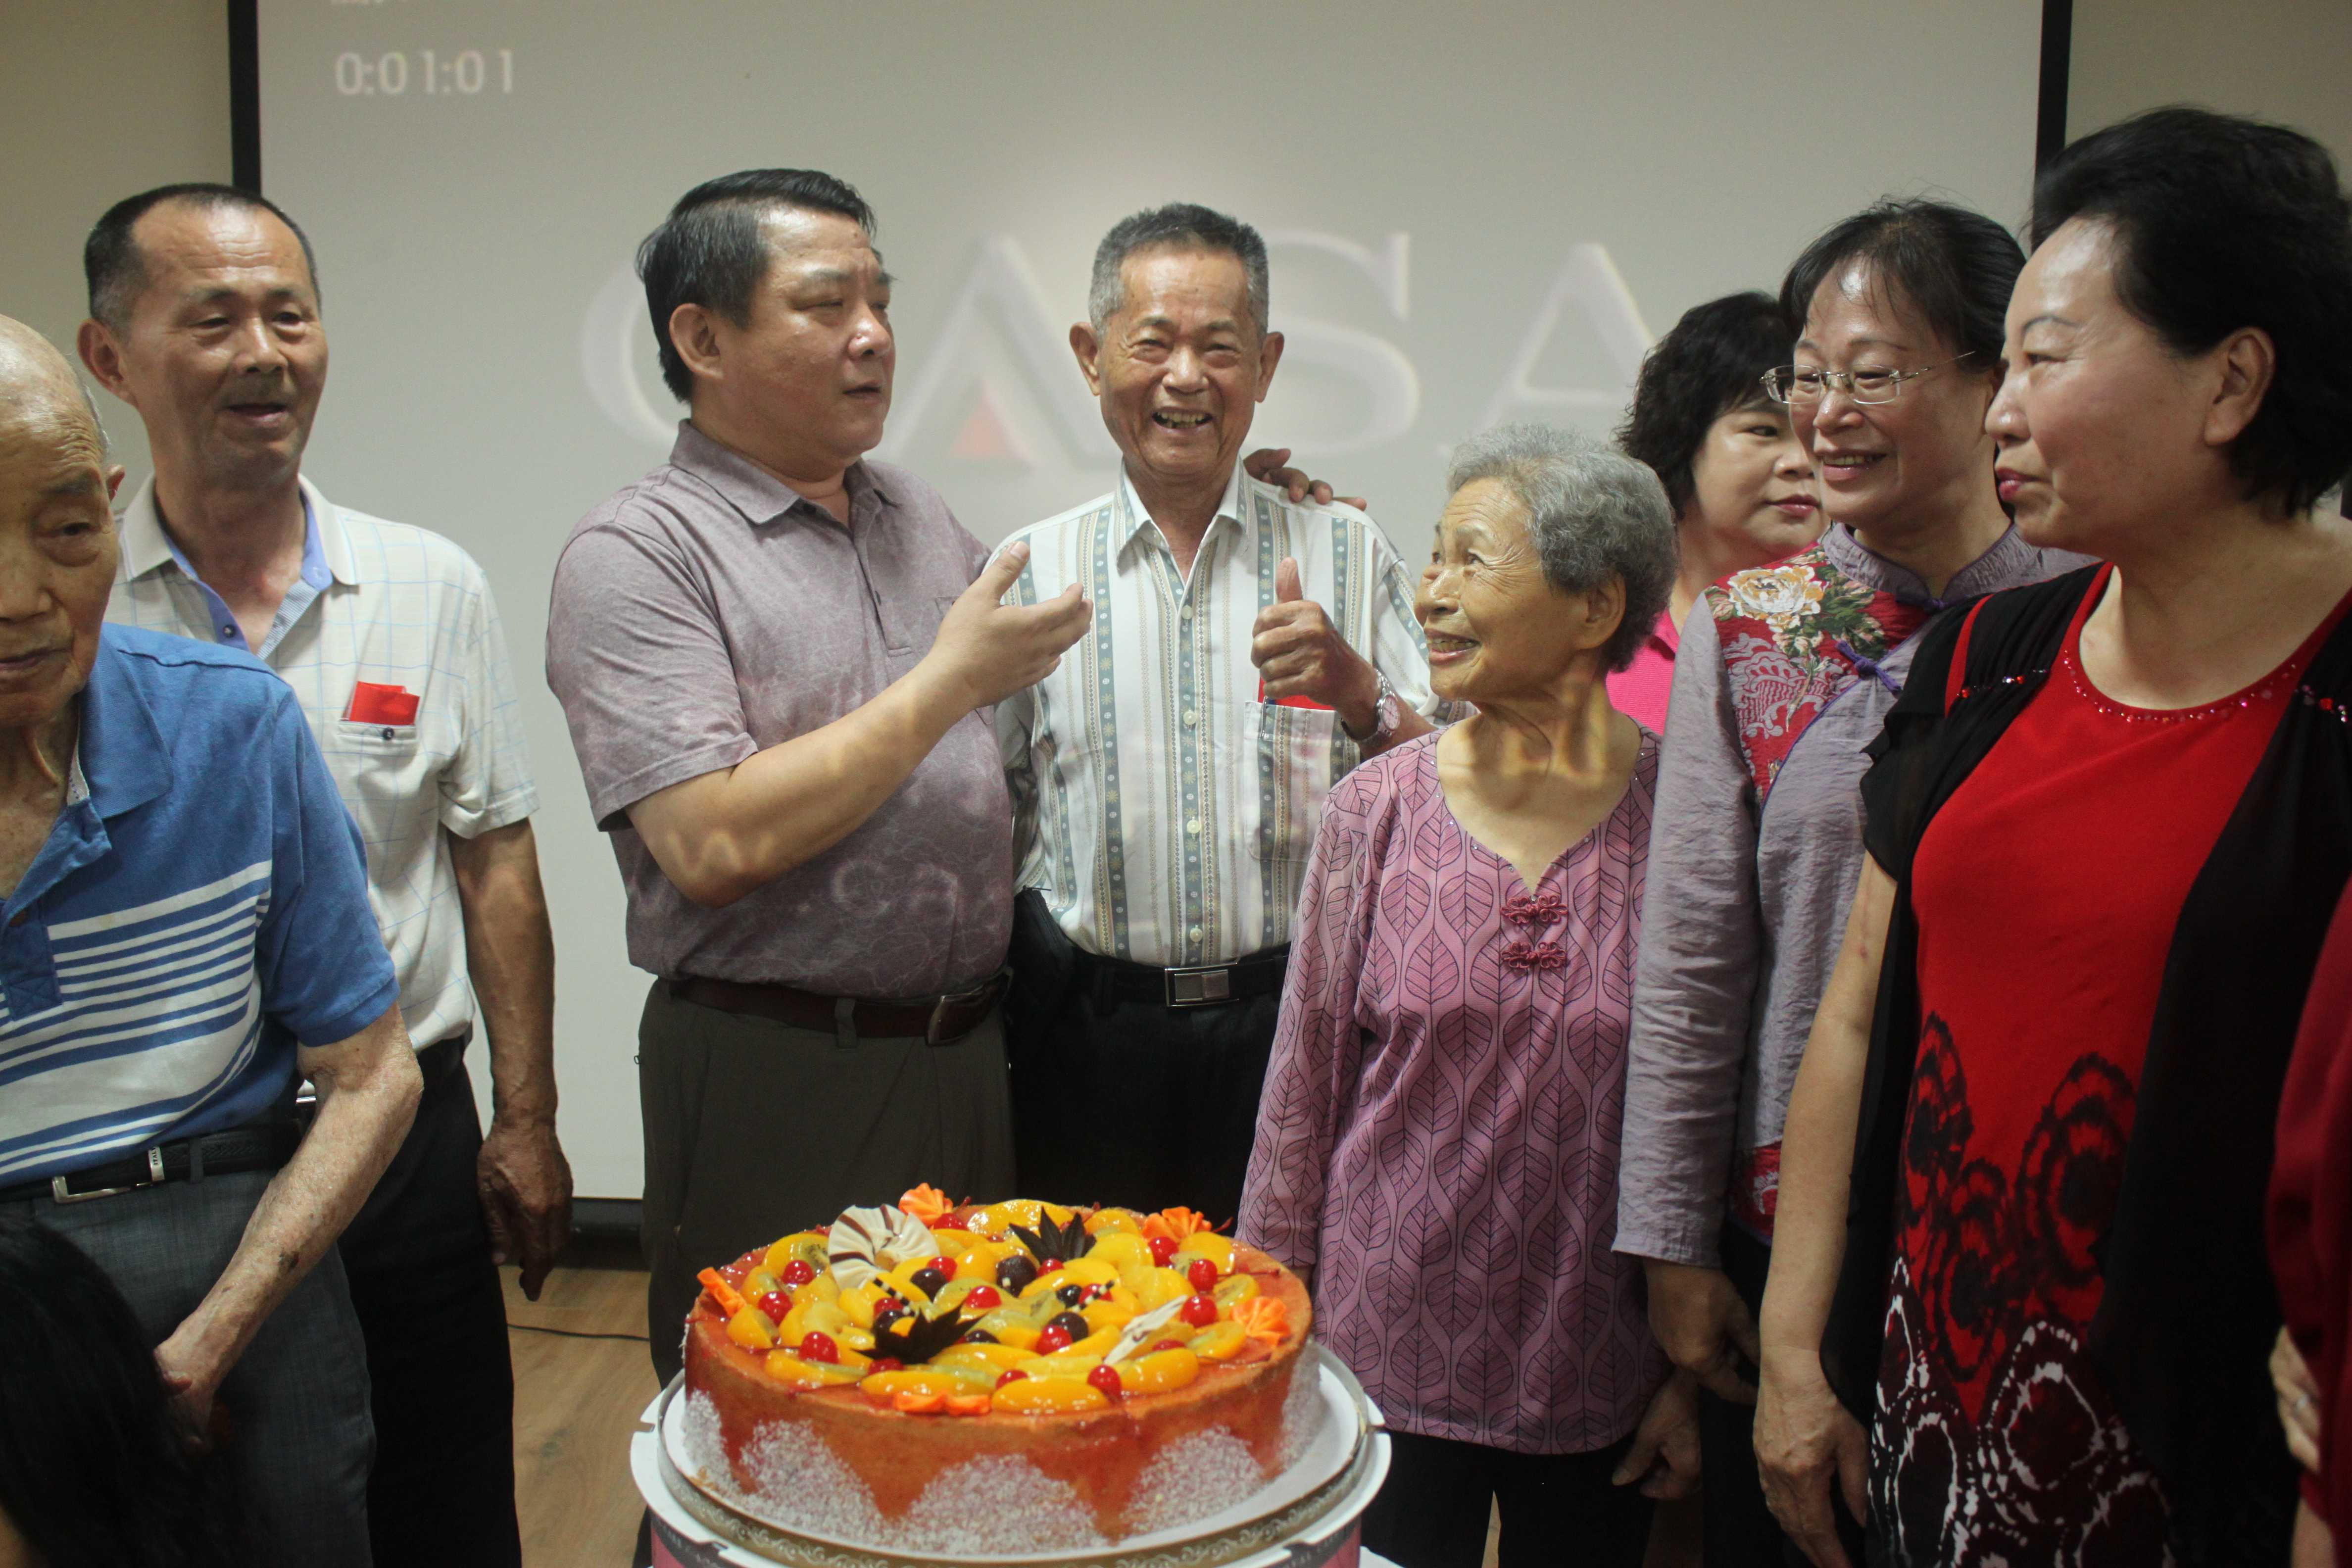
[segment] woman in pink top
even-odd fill
[[[1592,1565],[1641,1563],[1653,1497],[1684,1492],[1696,1468],[1696,1405],[1686,1374],[1673,1375],[1648,1333],[1639,1266],[1612,1253],[1626,1041],[1658,742],[1610,705],[1603,678],[1628,660],[1665,601],[1675,574],[1671,513],[1654,476],[1627,458],[1539,426],[1490,430],[1456,452],[1434,554],[1418,597],[1436,691],[1477,705],[1474,717],[1367,762],[1332,791],[1308,866],[1239,1232],[1310,1279],[1319,1337],[1361,1377],[1394,1436],[1391,1479],[1364,1521],[1365,1545],[1412,1568],[1476,1568],[1492,1500],[1501,1507],[1503,1565],[1557,1560],[1567,1544]]]
[[[1773,299],[1751,290],[1689,309],[1645,358],[1631,409],[1617,437],[1623,450],[1656,471],[1675,513],[1679,565],[1667,606],[1648,631],[1628,668],[1607,678],[1612,705],[1662,735],[1683,618],[1710,584],[1806,549],[1822,528],[1810,458],[1793,433],[1789,409],[1768,396],[1761,378],[1767,371],[1790,363],[1796,335]]]

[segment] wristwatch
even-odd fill
[[[1342,721],[1342,730],[1361,748],[1382,745],[1395,733],[1402,721],[1402,704],[1385,674],[1377,674],[1378,686],[1374,708],[1374,724],[1369,735],[1358,735]]]

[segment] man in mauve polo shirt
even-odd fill
[[[655,974],[639,1028],[650,1351],[664,1382],[676,1373],[697,1271],[795,1225],[817,1225],[927,1180],[956,1194],[1003,1194],[1013,1184],[1005,1058],[997,1007],[1012,907],[1011,809],[992,731],[992,704],[1045,675],[1087,626],[1089,608],[1076,590],[1030,607],[1001,605],[1026,554],[993,563],[929,487],[908,472],[862,460],[882,437],[894,363],[887,277],[871,242],[873,216],[853,188],[816,172],[762,169],[711,180],[683,196],[638,254],[667,384],[690,408],[668,462],[591,511],[567,541],[556,572],[548,630],[548,680],[563,705],[598,824],[610,832],[627,892],[631,962]]]

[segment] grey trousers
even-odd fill
[[[993,1014],[961,1041],[933,1047],[919,1038],[866,1038],[845,1049],[835,1036],[682,1002],[657,980],[648,993],[641,1021],[639,1068],[646,1172],[641,1237],[648,1270],[648,1341],[655,1370],[664,1384],[680,1370],[684,1318],[700,1290],[695,1274],[798,1229],[826,1226],[846,1207],[890,1203],[919,1182],[985,1201],[1014,1195],[1008,1079],[1001,1019]]]
[[[365,1568],[371,1561],[365,1493],[373,1450],[365,1348],[337,1252],[331,1247],[271,1316],[225,1381],[218,1396],[231,1429],[227,1447],[240,1493],[256,1513],[275,1561],[288,1568]],[[5,1206],[70,1240],[90,1257],[125,1295],[148,1338],[160,1344],[194,1308],[226,1268],[272,1173],[256,1172],[176,1182],[71,1205],[42,1200]]]

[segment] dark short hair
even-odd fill
[[[149,282],[144,258],[132,234],[137,222],[152,209],[168,202],[184,202],[206,210],[226,209],[267,213],[286,226],[299,240],[315,298],[323,299],[314,254],[305,231],[282,209],[261,195],[229,185],[209,183],[182,183],[157,187],[115,203],[94,225],[84,244],[83,260],[89,315],[117,332],[126,326],[131,305]]]
[[[2070,218],[2101,221],[2116,237],[2115,285],[2119,300],[2179,355],[2202,353],[2241,328],[2258,328],[2276,349],[2274,378],[2252,422],[2231,445],[2229,458],[2249,497],[2277,497],[2293,511],[2308,508],[2352,468],[2352,210],[2329,153],[2303,133],[2257,120],[2179,106],[2151,110],[2074,141],[2037,179],[2030,235],[2038,247]]]
[[[97,1265],[68,1240],[27,1220],[0,1220],[0,1342],[11,1346],[6,1372],[0,1375],[0,1510],[30,1544],[36,1561],[50,1563],[140,1563],[166,1568],[214,1568],[247,1561],[241,1512],[221,1455],[200,1458],[184,1448],[152,1345],[124,1296]]]
[[[1247,223],[1195,204],[1176,203],[1136,213],[1116,224],[1099,243],[1095,256],[1088,297],[1089,321],[1097,332],[1124,302],[1123,265],[1131,255],[1152,249],[1190,249],[1231,255],[1240,262],[1244,273],[1248,304],[1261,334],[1268,329],[1269,274],[1266,246],[1256,229]]]
[[[1693,502],[1696,493],[1694,464],[1713,422],[1727,413],[1749,407],[1777,407],[1760,380],[1768,370],[1789,363],[1796,336],[1776,300],[1751,289],[1689,308],[1645,356],[1631,405],[1615,438],[1627,454],[1649,466],[1658,476],[1678,518]]]
[[[1782,283],[1780,301],[1794,337],[1801,335],[1813,297],[1824,279],[1850,261],[1864,260],[1895,300],[1913,308],[1954,353],[1970,356],[1965,369],[1977,374],[1997,374],[2003,342],[2006,309],[2025,258],[2016,239],[2000,224],[1966,208],[1930,200],[1885,198],[1836,225],[1816,238],[1793,263]]]
[[[854,220],[870,237],[877,227],[871,207],[851,184],[819,171],[779,168],[747,170],[709,180],[689,190],[638,247],[635,270],[645,286],[665,384],[679,401],[690,400],[694,379],[670,337],[669,320],[680,304],[698,304],[740,326],[748,321],[753,298],[767,275],[773,257],[761,221],[770,211],[784,208],[835,214]]]

